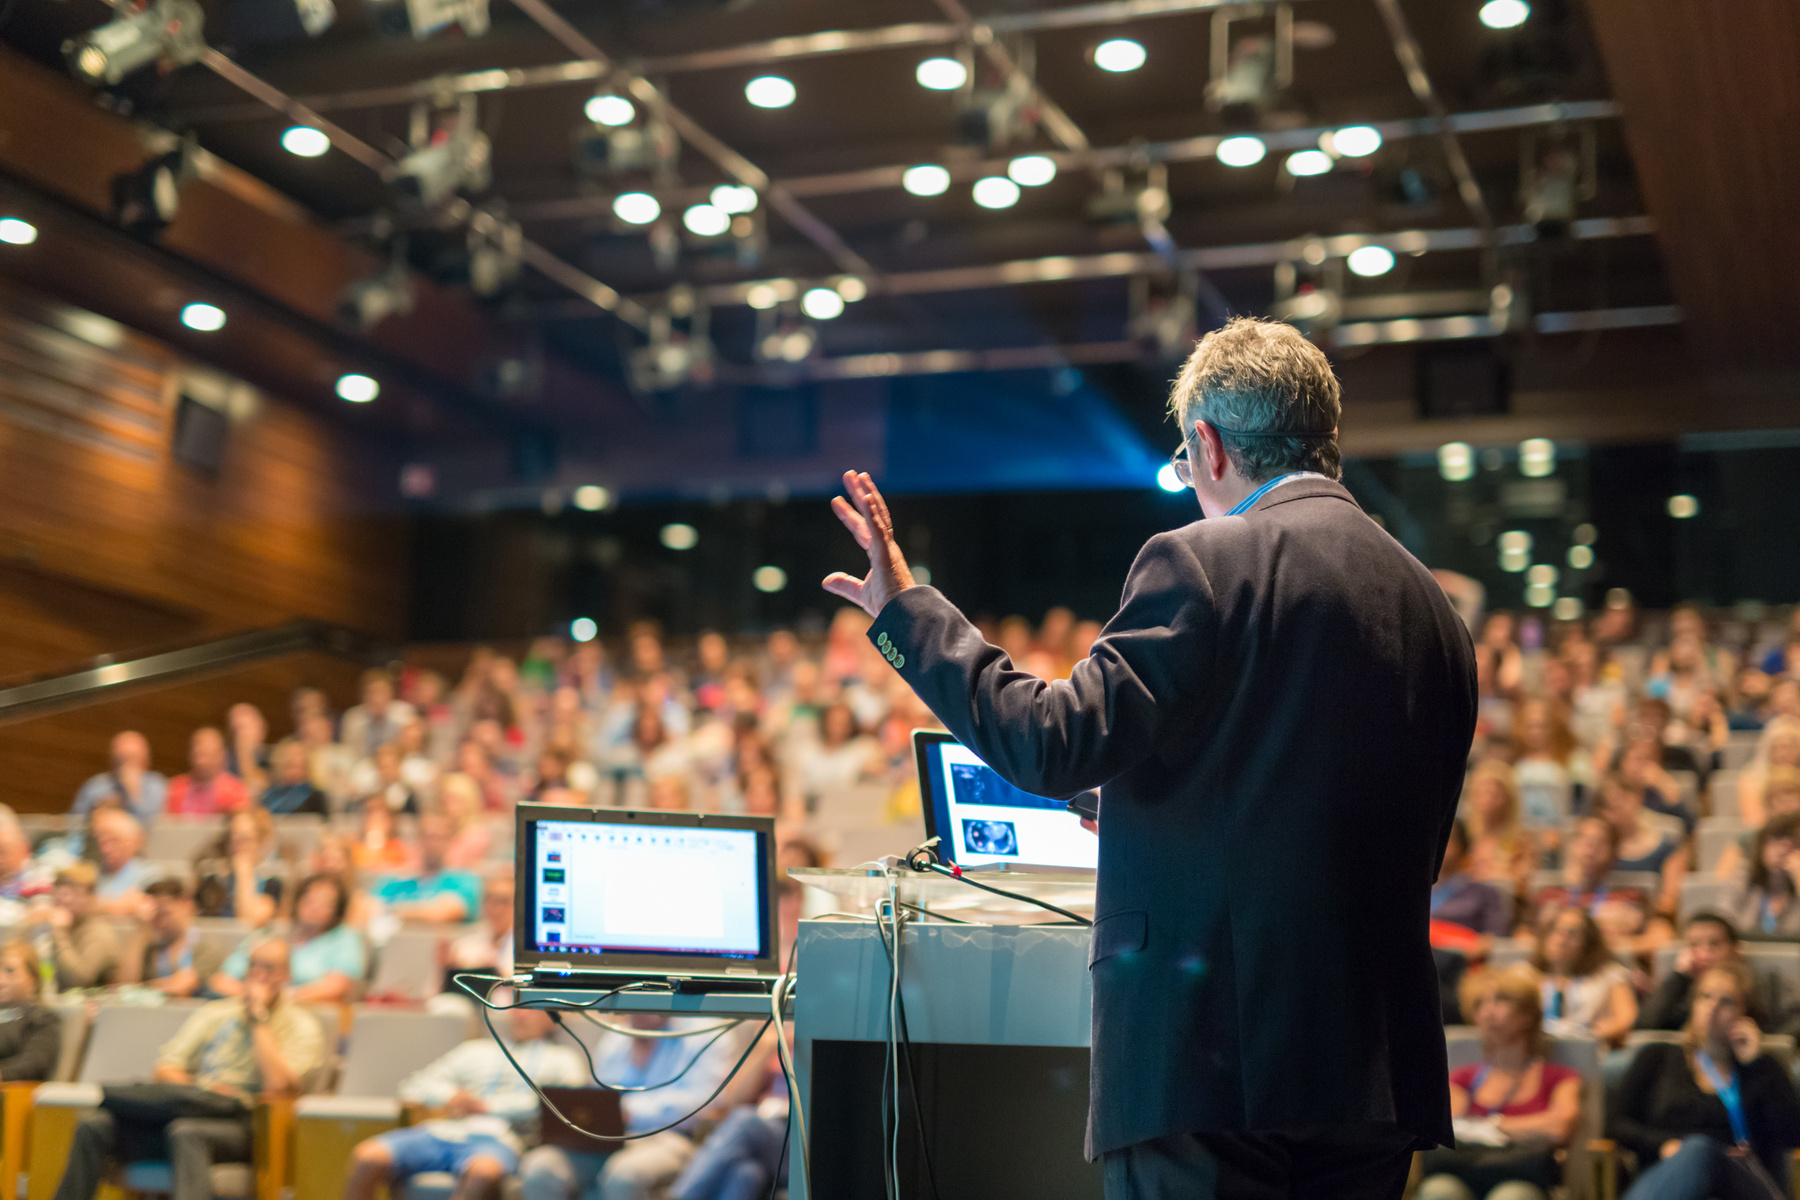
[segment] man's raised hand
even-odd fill
[[[868,473],[846,472],[843,478],[845,490],[849,498],[833,497],[832,509],[868,554],[869,568],[867,575],[860,580],[843,572],[834,572],[822,582],[825,590],[853,602],[874,617],[899,592],[915,584],[894,536],[892,520],[884,501]]]

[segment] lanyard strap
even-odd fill
[[[1497,1105],[1482,1105],[1475,1098],[1490,1072],[1490,1065],[1484,1062],[1480,1065],[1468,1089],[1469,1109],[1479,1109],[1481,1114],[1503,1114],[1505,1108],[1511,1104],[1516,1097],[1525,1075],[1532,1065],[1528,1062],[1523,1070],[1515,1076],[1511,1088]]]
[[[1241,515],[1246,512],[1269,491],[1289,481],[1319,473],[1304,471],[1296,471],[1279,476],[1264,483],[1225,514],[1229,516]]]
[[[1464,891],[1470,881],[1465,877],[1458,876],[1432,887],[1429,911],[1434,915],[1446,904]]]
[[[1736,1142],[1741,1146],[1749,1146],[1748,1127],[1740,1090],[1740,1076],[1734,1072],[1730,1080],[1726,1081],[1708,1053],[1704,1050],[1695,1052],[1697,1063],[1726,1109],[1729,1122]]]

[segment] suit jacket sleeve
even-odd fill
[[[1065,797],[1102,785],[1149,756],[1205,669],[1211,651],[1212,609],[1209,583],[1198,561],[1181,541],[1164,533],[1150,540],[1139,554],[1126,581],[1121,608],[1068,681],[1046,681],[1016,669],[1004,652],[987,642],[960,611],[932,587],[906,589],[886,605],[870,629],[870,638],[950,731],[1013,785],[1042,796]]]

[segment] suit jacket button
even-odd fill
[[[896,669],[904,668],[906,660],[904,654],[897,654],[893,660],[893,664]]]
[[[885,651],[890,646],[890,640],[887,633],[884,631],[878,635],[876,644]]]

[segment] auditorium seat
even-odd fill
[[[1696,835],[1697,851],[1694,870],[1710,877],[1728,848],[1750,830],[1742,821],[1734,817],[1713,816],[1700,820]]]
[[[410,925],[399,930],[376,952],[374,969],[368,990],[369,995],[383,997],[396,996],[420,1002],[441,992],[445,972],[439,957],[439,946],[457,935],[458,927],[438,925]]]
[[[152,860],[168,860],[189,863],[219,841],[223,830],[222,818],[163,817],[154,823],[147,834],[143,856]]]
[[[1601,1044],[1593,1039],[1545,1037],[1547,1060],[1576,1070],[1582,1075],[1582,1123],[1571,1140],[1564,1178],[1565,1186],[1572,1200],[1610,1200],[1598,1178],[1612,1145],[1604,1140],[1606,1091],[1601,1081]],[[1445,1028],[1449,1070],[1479,1061],[1481,1045],[1479,1030],[1471,1026],[1450,1026]]]
[[[1720,769],[1711,775],[1708,782],[1709,810],[1712,816],[1742,820],[1738,794],[1739,771],[1734,769]]]
[[[1734,731],[1728,735],[1727,743],[1722,752],[1722,765],[1726,770],[1740,770],[1747,766],[1754,756],[1761,735],[1755,731]]]
[[[1729,881],[1720,881],[1697,875],[1691,875],[1682,881],[1678,909],[1678,924],[1684,925],[1692,914],[1702,911],[1719,911],[1733,893],[1737,885]]]

